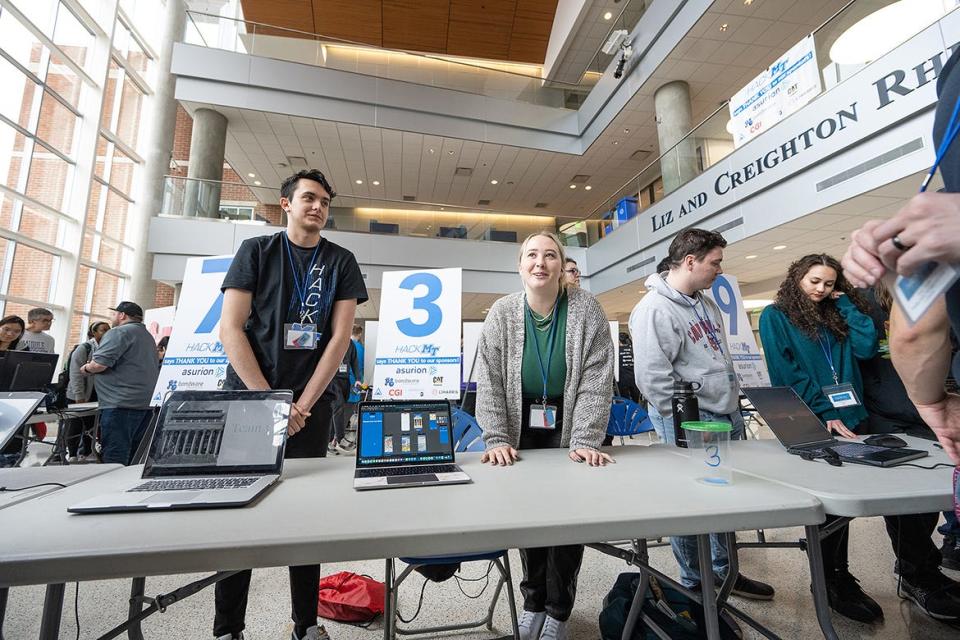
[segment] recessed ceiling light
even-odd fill
[[[619,145],[619,141],[618,140],[614,140],[613,143],[613,145]]]
[[[373,180],[372,183],[374,186],[378,186],[380,185],[380,181],[376,180]]]
[[[624,128],[624,130],[623,130],[625,134],[629,134],[630,130],[629,128]]]
[[[358,185],[362,185],[363,183],[364,182],[360,179],[358,179],[354,182]]]
[[[490,182],[490,184],[494,185],[498,184],[498,180],[494,179],[493,178]]]
[[[592,189],[592,187],[591,185],[587,185],[583,188],[588,191]]]
[[[248,173],[248,177],[252,178],[256,177],[256,174],[254,173]]]
[[[434,154],[435,153],[435,149],[434,148],[430,148],[429,151],[430,154]]]
[[[603,18],[604,20],[609,21],[612,17],[612,12],[611,12],[607,11],[609,12],[604,13]]]
[[[254,181],[254,183],[256,186],[260,186],[261,184],[261,182],[259,181]]]
[[[724,23],[722,24],[721,24],[719,29],[722,33],[723,32],[727,31],[728,27],[728,23]]]
[[[452,150],[448,150],[448,155],[453,155],[454,153],[454,151]]]
[[[754,0],[744,0],[743,4],[746,6],[748,6],[752,5],[753,1]]]
[[[575,189],[578,187],[574,184],[570,184],[569,187],[571,189]]]
[[[773,247],[773,250],[777,250],[778,251],[787,248],[787,246],[785,245],[778,245]]]
[[[747,255],[746,257],[745,255],[745,259],[749,260],[754,259],[758,257],[757,255]]]

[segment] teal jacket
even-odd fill
[[[774,386],[790,386],[823,422],[836,419],[842,420],[852,431],[868,416],[863,406],[835,409],[823,393],[822,387],[833,384],[833,376],[822,343],[812,339],[795,327],[781,310],[772,305],[763,310],[760,320],[760,335],[771,381]],[[845,295],[836,300],[838,309],[850,328],[846,340],[839,343],[831,333],[824,331],[819,336],[827,342],[840,383],[851,383],[863,403],[863,383],[856,360],[868,360],[876,354],[878,348],[876,328],[870,316],[861,312]]]

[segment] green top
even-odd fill
[[[534,312],[532,317],[528,306],[524,303],[525,326],[521,376],[523,396],[540,398],[543,394],[543,379],[540,366],[540,359],[548,370],[547,381],[547,397],[563,397],[567,373],[566,356],[566,336],[568,297],[564,292],[560,297],[556,317],[557,326],[555,331],[551,331],[554,316],[551,314],[542,319]],[[548,340],[553,335],[553,351],[548,367],[547,358],[550,347]],[[538,346],[540,357],[538,360]]]
[[[682,422],[681,427],[686,430],[706,432],[728,432],[732,430],[732,426],[730,423],[720,422],[687,421],[689,422]]]

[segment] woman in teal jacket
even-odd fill
[[[857,361],[871,359],[877,353],[877,335],[875,325],[868,314],[866,302],[844,277],[839,262],[829,255],[816,254],[806,256],[793,263],[779,288],[774,304],[763,311],[760,321],[760,335],[771,381],[774,386],[790,386],[817,415],[830,431],[841,437],[853,438],[858,428],[866,425],[867,413],[862,405],[863,385]],[[883,619],[883,611],[877,603],[861,590],[848,568],[848,525],[821,541],[830,605],[836,612],[861,622],[870,623]],[[854,406],[834,406],[824,388],[847,384],[856,394],[858,401]]]

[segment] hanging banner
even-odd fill
[[[175,305],[157,308],[145,309],[144,324],[157,343],[164,337],[169,336],[172,332],[176,309]]]
[[[380,311],[373,385],[373,399],[459,398],[461,373],[461,299],[462,279],[461,268],[430,270],[385,272],[382,277]]]
[[[159,406],[168,390],[215,390],[221,388],[225,378],[228,361],[219,338],[219,325],[224,297],[219,289],[234,256],[193,257],[187,260],[181,293],[175,316],[168,346],[151,403],[154,407]]]
[[[750,322],[743,305],[742,297],[737,280],[734,276],[724,274],[717,277],[712,287],[704,292],[718,305],[723,315],[725,332],[735,371],[741,386],[771,386],[767,368],[759,350]]]
[[[804,106],[821,92],[821,81],[816,59],[813,36],[807,36],[778,59],[766,70],[733,96],[728,103],[731,119],[727,130],[733,135],[735,147],[739,147]]]

